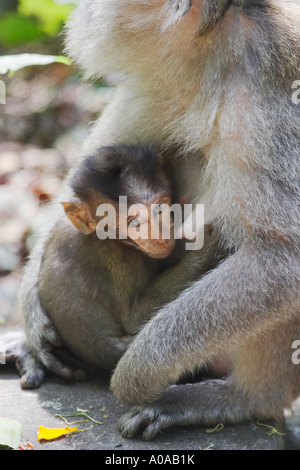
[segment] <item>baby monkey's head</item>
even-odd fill
[[[102,147],[93,155],[88,157],[81,162],[70,181],[70,185],[74,193],[74,200],[62,203],[68,217],[76,228],[84,234],[89,234],[96,231],[100,239],[110,238],[115,239],[122,243],[129,244],[140,250],[147,255],[154,258],[166,258],[174,249],[173,224],[170,210],[171,200],[171,192],[170,183],[157,152],[153,147],[137,145],[122,145]]]

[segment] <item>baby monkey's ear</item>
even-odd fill
[[[66,214],[69,219],[76,229],[84,234],[88,235],[96,230],[96,222],[93,218],[91,214],[90,209],[88,204],[84,202],[63,202],[61,203],[64,208]]]

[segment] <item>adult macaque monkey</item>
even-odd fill
[[[144,405],[123,418],[121,428],[123,435],[129,437],[144,427],[144,438],[150,439],[161,429],[174,424],[236,422],[254,418],[277,417],[298,395],[300,388],[300,369],[291,362],[291,344],[300,334],[300,264],[299,260],[300,238],[300,108],[292,102],[292,83],[299,78],[300,41],[284,1],[259,0],[119,0],[80,1],[69,25],[67,44],[71,55],[85,70],[88,76],[98,76],[110,72],[121,73],[125,76],[112,103],[95,126],[86,147],[91,148],[95,143],[138,138],[156,140],[167,147],[174,141],[186,150],[197,150],[203,154],[202,166],[199,170],[199,201],[206,204],[215,228],[232,253],[225,261],[182,293],[177,299],[161,309],[140,332],[119,362],[112,379],[112,390],[119,399],[131,404]],[[226,379],[172,387],[184,373],[212,363],[225,355],[231,365]],[[292,14],[300,18],[296,4]]]
[[[206,205],[208,216],[221,240],[232,251],[226,260],[194,283],[174,300],[162,308],[141,330],[119,362],[112,378],[112,390],[119,399],[133,405],[140,405],[121,420],[121,432],[127,438],[142,430],[145,439],[152,439],[161,429],[174,425],[240,422],[254,418],[280,417],[283,408],[290,407],[300,390],[300,368],[291,362],[291,344],[300,336],[300,261],[300,190],[299,177],[300,133],[300,108],[292,100],[292,83],[299,78],[300,41],[291,17],[300,19],[295,3],[290,15],[285,0],[80,0],[68,27],[67,44],[71,56],[84,68],[87,76],[95,77],[109,73],[119,73],[124,77],[113,99],[94,128],[84,150],[90,153],[99,145],[109,145],[116,142],[132,142],[138,137],[143,142],[157,142],[166,149],[176,143],[184,152],[191,150],[203,156],[198,171],[198,201]],[[220,357],[226,357],[229,365],[226,378],[172,387],[184,373],[218,362]],[[30,341],[37,343],[47,330],[39,328],[29,334]],[[29,313],[26,322],[34,326],[34,315]],[[36,268],[32,270],[33,290],[36,280]]]

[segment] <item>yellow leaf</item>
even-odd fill
[[[75,427],[76,428],[71,428],[67,427],[63,428],[47,428],[43,426],[39,426],[38,436],[37,437],[38,441],[45,440],[51,440],[56,439],[67,434],[77,431],[79,431],[79,429]]]

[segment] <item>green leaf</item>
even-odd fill
[[[18,54],[14,55],[0,56],[0,75],[9,72],[14,72],[20,69],[28,66],[37,65],[45,65],[57,62],[63,63],[69,65],[71,64],[71,60],[66,57],[62,56],[57,56],[37,54]]]
[[[55,56],[55,62],[62,63],[69,66],[72,65],[72,62],[70,58],[63,56]]]
[[[18,449],[21,439],[22,429],[22,425],[20,422],[10,419],[4,418],[0,418],[0,446],[2,446],[11,449]]]
[[[48,35],[54,35],[58,33],[62,25],[66,20],[73,7],[71,0],[70,4],[66,5],[58,4],[51,0],[19,0],[19,6],[18,10],[21,15],[29,16],[32,15],[38,18],[39,22],[39,27],[42,31]]]
[[[8,13],[0,17],[0,41],[4,46],[9,47],[13,47],[23,42],[33,41],[45,38],[45,34],[38,29],[35,23],[32,19],[20,16],[16,13]]]

